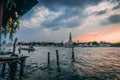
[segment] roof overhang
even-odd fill
[[[27,12],[34,6],[38,3],[38,0],[4,0],[3,9],[3,13],[2,24],[3,28],[5,26],[7,22],[9,17],[13,17],[11,18],[15,19],[15,12],[16,12],[21,16],[22,16]]]

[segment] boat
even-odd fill
[[[20,48],[23,50],[34,51],[35,51],[35,48]]]

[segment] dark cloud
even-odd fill
[[[39,6],[44,6],[44,7],[49,9],[50,11],[59,12],[61,8],[66,8],[62,15],[61,15],[58,17],[52,20],[45,20],[42,24],[43,27],[46,28],[51,28],[53,30],[57,30],[61,27],[70,28],[80,26],[78,25],[82,24],[83,20],[87,17],[84,16],[87,15],[82,13],[84,10],[86,6],[95,5],[96,5],[102,1],[103,0],[40,0],[40,2],[38,6],[41,5]],[[75,17],[77,17],[76,19],[70,20],[71,19]]]
[[[62,12],[62,14],[57,17],[56,18],[51,20],[47,20],[47,17],[46,20],[40,24],[44,27],[42,28],[49,28],[53,30],[57,30],[61,27],[66,28],[70,28],[77,27],[82,24],[86,17],[86,14],[88,13],[83,13],[83,12],[86,7],[99,4],[101,1],[104,1],[102,0],[40,0],[40,2],[38,6],[38,7],[43,6],[51,11],[58,12],[61,10],[59,9],[65,8],[64,12]],[[104,12],[99,13],[101,12],[98,13],[99,15],[103,13]],[[72,18],[76,18],[77,19],[72,19]]]
[[[42,23],[42,26],[45,28],[51,28],[53,30],[57,30],[61,27],[67,28],[71,28],[76,27],[82,23],[83,19],[85,19],[85,17],[83,13],[82,13],[80,9],[76,8],[72,9],[70,8],[66,8],[64,12],[62,12],[63,14],[59,16],[58,17],[53,19],[54,20],[47,20]]]
[[[120,14],[118,15],[113,15],[108,18],[108,21],[111,23],[120,23]]]
[[[120,14],[116,15],[113,15],[109,17],[106,21],[101,22],[101,25],[105,25],[112,24],[120,23]]]
[[[83,8],[87,5],[96,5],[103,0],[40,0],[39,6],[40,5],[44,6],[50,9],[51,10],[57,11],[57,8],[61,6],[75,7]]]
[[[103,10],[102,10],[98,12],[95,12],[96,15],[102,15],[106,13],[107,11],[107,9]]]
[[[109,1],[113,3],[115,2],[115,3],[120,1],[120,0],[106,0]]]
[[[117,3],[117,5],[111,9],[113,10],[120,9],[120,0],[112,0],[109,2],[113,3]],[[108,0],[108,1],[109,1],[110,0]]]
[[[113,7],[113,10],[118,9],[120,9],[120,1],[119,4],[117,6]]]

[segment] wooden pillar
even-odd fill
[[[15,80],[16,73],[17,69],[17,62],[12,62],[14,63],[9,63],[9,79],[11,80]]]
[[[48,52],[48,68],[50,65],[50,52]]]
[[[59,57],[58,50],[56,50],[56,56],[57,62],[57,66],[59,66]]]
[[[27,47],[29,48],[28,51],[29,54],[31,52],[30,47],[31,49],[31,46]]]
[[[3,12],[3,8],[4,0],[0,0],[0,52],[1,50],[1,39],[2,31],[1,33],[2,22]]]
[[[16,47],[18,38],[15,38],[15,40],[13,46],[13,54],[15,54]]]
[[[21,47],[18,48],[19,54],[21,54]]]
[[[5,73],[6,65],[5,62],[2,66],[2,68],[1,75],[3,79],[5,77]]]
[[[59,60],[59,54],[57,49],[56,51],[56,56],[57,62],[58,72],[60,72]]]
[[[17,70],[17,61],[15,62],[8,63],[9,67],[9,80],[15,80],[15,78]],[[18,55],[14,54],[12,54],[11,57],[18,57]]]
[[[20,72],[19,77],[21,80],[22,76],[24,76],[24,72],[25,62],[26,58],[21,58],[20,61]]]

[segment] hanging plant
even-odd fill
[[[15,19],[14,19],[10,16],[8,19],[7,23],[4,29],[2,29],[2,33],[3,33],[5,37],[9,34],[9,39],[12,40],[13,40],[13,36],[17,31],[19,28],[20,24],[19,20],[20,22],[20,15],[19,17],[18,12],[15,12]]]

